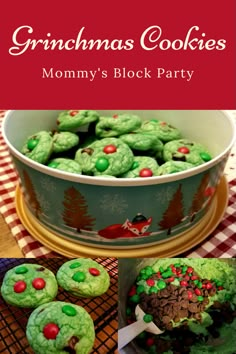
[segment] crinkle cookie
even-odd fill
[[[56,278],[52,272],[48,269],[38,264],[33,264],[28,263],[19,265],[11,269],[5,274],[1,288],[1,294],[5,301],[10,304],[14,306],[29,308],[33,308],[45,303],[52,301],[56,297],[58,289]]]
[[[92,110],[70,110],[68,111],[64,111],[60,113],[57,119],[57,126],[59,131],[69,131],[73,132],[77,130],[80,127],[96,121],[99,119],[99,115],[96,111]]]
[[[203,145],[200,144],[187,139],[178,139],[180,140],[176,140],[166,143],[164,146],[163,153],[163,157],[165,161],[173,160],[176,161],[181,161],[190,163],[194,165],[199,165],[208,161],[212,158],[210,154]]]
[[[56,153],[60,153],[68,150],[77,145],[78,145],[79,141],[79,137],[77,134],[70,132],[65,132],[55,132],[53,136],[53,152]]]
[[[81,354],[86,354],[90,353],[93,347],[95,339],[95,333],[93,320],[87,311],[83,307],[67,302],[54,301],[40,306],[32,312],[28,320],[26,331],[27,339],[35,354],[64,354],[68,353]]]
[[[131,149],[123,142],[117,138],[106,138],[99,140],[82,149],[80,149],[76,152],[75,159],[80,165],[84,174],[102,175],[106,175],[117,176],[122,174],[129,170],[132,165],[133,161],[133,154]]]
[[[136,150],[145,151],[151,150],[154,152],[159,152],[163,150],[163,144],[161,140],[157,138],[157,136],[150,134],[137,133],[133,133],[125,134],[120,136],[119,138],[129,146],[132,150]]]
[[[159,166],[157,173],[158,176],[175,173],[187,170],[194,167],[194,165],[190,163],[181,161],[168,161],[163,164],[164,165]]]
[[[29,137],[28,138],[26,142],[25,142],[21,151],[24,155],[35,161],[39,163],[45,164],[48,160],[52,153],[53,149],[53,141],[51,133],[46,131],[41,131]]]
[[[148,177],[157,176],[158,170],[158,164],[154,158],[142,156],[134,156],[134,161],[132,165],[130,170],[121,176],[119,177],[126,178],[135,178],[139,177],[143,178]]]
[[[92,297],[99,296],[105,293],[108,289],[110,285],[110,278],[108,273],[102,265],[91,259],[87,258],[78,258],[65,262],[59,269],[56,276],[59,285],[64,289],[72,294],[77,297]]]
[[[48,166],[49,167],[56,169],[65,171],[67,172],[81,174],[82,172],[81,165],[80,167],[79,163],[74,160],[66,158],[61,158],[57,157],[59,158],[55,158],[49,161]]]
[[[142,122],[141,118],[139,116],[130,114],[116,114],[111,117],[101,117],[96,125],[96,127],[95,131],[97,136],[101,138],[113,137],[117,137],[123,134],[125,134],[134,131],[140,127]]]
[[[164,142],[167,142],[176,139],[180,139],[181,137],[181,132],[175,127],[166,122],[157,120],[155,119],[151,119],[153,120],[148,120],[143,122],[141,127],[138,132],[143,132],[147,133],[149,132],[156,135],[158,138]]]

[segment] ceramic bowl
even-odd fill
[[[116,249],[122,249],[141,248],[157,244],[175,237],[179,237],[199,224],[210,208],[217,187],[224,172],[224,168],[235,139],[235,133],[234,122],[226,112],[217,110],[176,110],[125,111],[140,115],[144,119],[158,119],[166,121],[180,129],[184,137],[192,139],[205,145],[214,157],[209,162],[186,171],[156,177],[124,179],[118,178],[114,179],[73,174],[53,169],[38,163],[21,154],[21,149],[28,136],[42,130],[52,130],[56,128],[56,120],[60,111],[52,110],[14,110],[7,113],[3,123],[3,135],[8,147],[21,182],[21,189],[26,206],[32,214],[45,229],[73,242],[78,242],[83,245]],[[123,111],[98,111],[104,115],[112,115]]]

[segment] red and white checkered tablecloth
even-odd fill
[[[18,177],[16,172],[14,169],[8,150],[1,133],[2,120],[4,116],[4,111],[0,111],[0,212],[11,230],[13,236],[16,240],[25,257],[29,258],[34,257],[52,257],[61,256],[47,248],[33,238],[23,226],[16,212],[15,205],[15,190],[18,183]],[[203,242],[195,248],[190,250],[181,256],[188,257],[201,257],[230,258],[236,256],[236,146],[234,146],[232,150],[225,170],[225,174],[229,185],[229,202],[223,219],[213,233]],[[228,111],[235,119],[236,122],[236,111]]]

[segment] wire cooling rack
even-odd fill
[[[58,294],[55,300],[62,301],[71,302],[84,307],[90,314],[93,319],[96,333],[96,338],[92,354],[112,354],[117,353],[117,336],[118,320],[117,316],[118,292],[117,277],[118,279],[117,263],[117,259],[113,258],[93,258],[106,268],[110,276],[111,284],[109,289],[106,294],[92,299],[87,299],[77,298],[71,295],[59,287]],[[20,308],[12,306],[6,303],[0,295],[0,353],[7,354],[33,354],[34,352],[29,345],[25,333],[28,319],[33,309]],[[28,259],[22,258],[18,259],[10,258],[0,258],[0,286],[7,270],[23,263],[36,263],[46,267],[56,274],[58,268],[68,259],[64,258],[38,258]]]

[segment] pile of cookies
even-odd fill
[[[56,298],[58,290],[58,285],[63,289],[74,296],[90,298],[104,294],[108,289],[110,285],[110,278],[108,273],[103,266],[91,259],[85,258],[80,258],[67,261],[59,268],[56,275],[47,268],[37,264],[28,263],[16,266],[8,271],[4,277],[1,289],[1,294],[4,300],[11,305],[26,308],[35,308],[29,317],[26,329],[26,335],[30,345],[34,350],[36,354],[55,353],[81,353],[88,354],[94,345],[95,337],[94,323],[89,313],[82,307],[72,303],[60,301],[52,301]]]
[[[57,118],[57,130],[52,132],[44,131],[37,132],[28,138],[21,151],[25,155],[29,158],[53,168],[73,173],[91,176],[99,176],[113,178],[130,178],[159,176],[183,171],[212,160],[211,153],[201,144],[182,137],[181,132],[176,128],[166,122],[157,119],[143,120],[137,115],[126,113],[116,114],[112,116],[101,116],[95,110],[71,110],[61,112]]]

